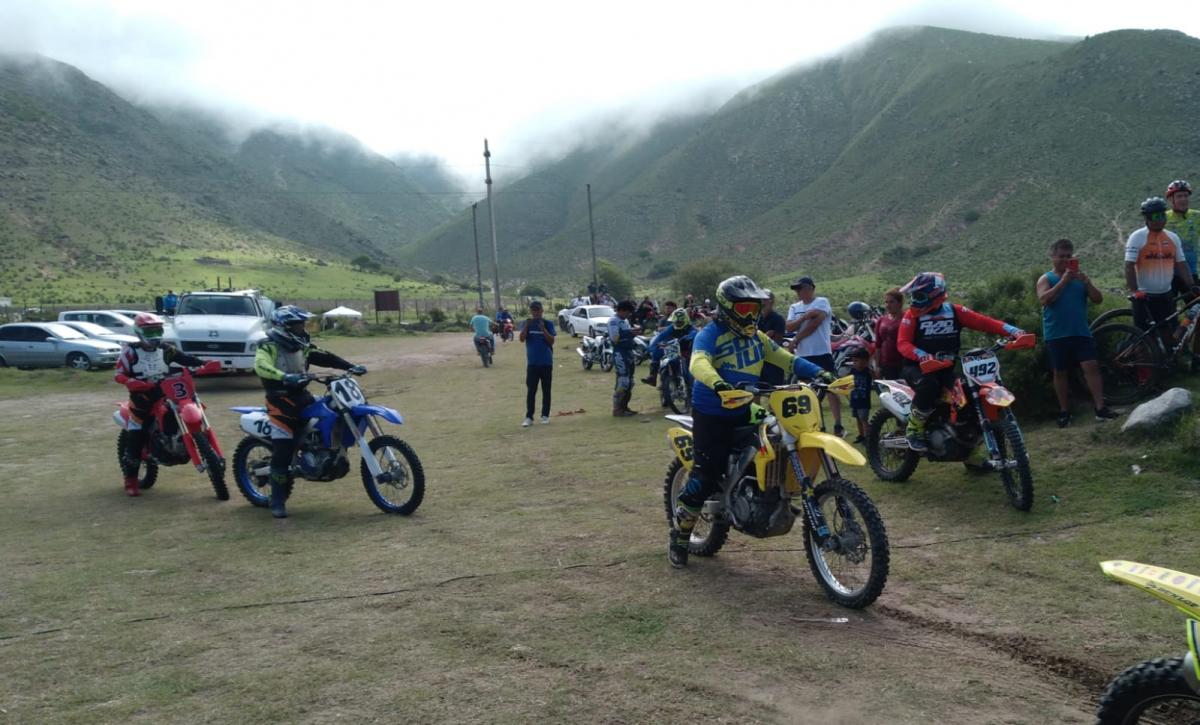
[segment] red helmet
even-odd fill
[[[136,315],[134,323],[135,330],[142,343],[152,348],[157,346],[162,339],[164,328],[164,321],[157,314],[143,312]]]
[[[933,272],[923,272],[915,276],[908,284],[901,288],[901,292],[909,295],[911,306],[920,311],[926,311],[941,305],[946,299],[946,285],[944,277],[941,273]]]
[[[1192,190],[1190,185],[1186,180],[1178,179],[1171,182],[1166,189],[1165,197],[1169,199],[1172,195],[1178,191],[1188,192],[1189,196]]]

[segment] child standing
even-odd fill
[[[870,354],[865,348],[856,348],[850,355],[854,387],[850,395],[850,403],[852,415],[857,424],[858,436],[854,439],[853,443],[864,443],[866,436],[869,416],[872,385],[872,374],[870,368]]]

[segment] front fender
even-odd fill
[[[862,466],[866,465],[866,459],[859,451],[840,437],[821,432],[803,432],[799,437],[798,444],[800,448],[805,449],[811,448],[823,450],[834,458],[849,465]]]
[[[368,404],[354,406],[351,410],[351,414],[356,422],[361,418],[368,415],[375,415],[381,417],[394,424],[400,425],[404,422],[401,416],[396,410],[381,406]]]
[[[199,429],[203,421],[203,412],[199,405],[195,404],[187,404],[180,407],[179,414],[185,425],[193,432]]]

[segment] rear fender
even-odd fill
[[[1176,607],[1189,617],[1195,619],[1200,619],[1200,576],[1130,561],[1113,560],[1100,563],[1103,573],[1111,579],[1134,586]]]
[[[694,462],[694,445],[692,432],[682,427],[670,427],[667,432],[667,439],[672,450],[685,469],[691,472]]]
[[[236,410],[244,411],[240,419],[240,429],[253,437],[269,441],[272,432],[270,420],[265,408],[241,408]]]
[[[900,421],[907,421],[911,410],[911,399],[906,399],[902,402],[897,396],[890,392],[886,392],[879,395],[881,405]]]
[[[849,465],[862,466],[866,465],[866,459],[859,451],[840,437],[821,432],[806,432],[799,435],[798,446],[803,449],[818,449],[823,450],[832,457]]]

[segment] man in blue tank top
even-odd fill
[[[1058,427],[1063,428],[1071,423],[1069,403],[1069,370],[1076,364],[1082,368],[1093,403],[1096,420],[1103,421],[1114,418],[1118,415],[1104,405],[1102,382],[1096,358],[1096,349],[1089,326],[1087,308],[1089,302],[1096,304],[1102,302],[1102,294],[1078,267],[1078,259],[1074,257],[1073,242],[1064,238],[1054,242],[1051,248],[1052,270],[1041,276],[1037,282],[1038,299],[1043,308],[1043,328],[1045,344],[1052,368],[1054,386],[1059,405]]]

